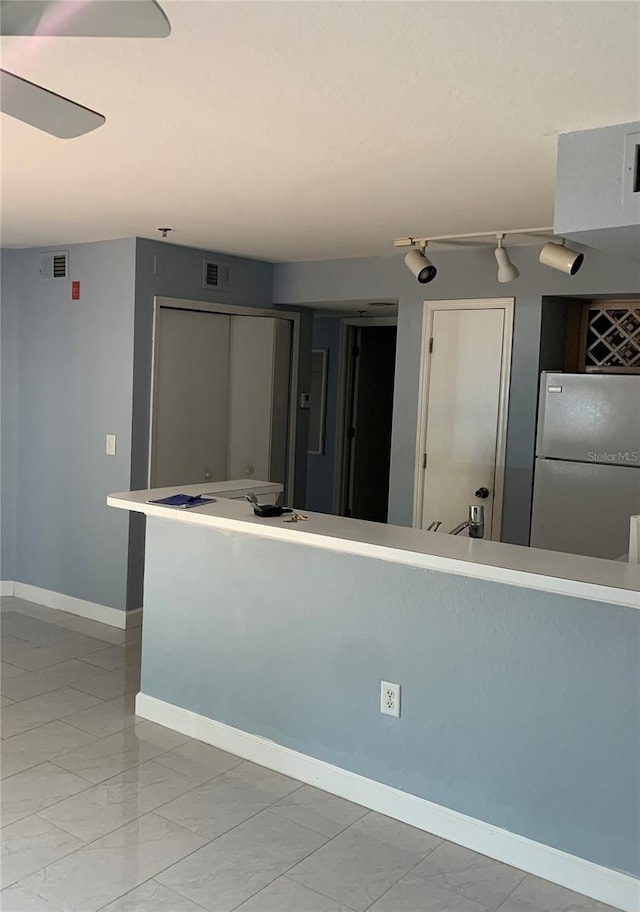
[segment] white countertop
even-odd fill
[[[175,493],[210,493],[221,498],[238,497],[253,489],[259,496],[281,490],[281,486],[262,482],[242,480],[238,481],[118,493],[107,496],[107,503],[111,506],[177,522],[184,522],[232,532],[254,535],[433,570],[640,609],[640,564],[619,562],[473,539],[463,535],[455,536],[322,514],[305,512],[308,522],[284,523],[285,517],[262,519],[255,517],[249,503],[226,499],[191,509],[173,508],[147,502]]]
[[[259,500],[270,503],[275,502],[283,490],[283,485],[276,482],[268,482],[248,478],[239,480],[221,481],[211,481],[195,484],[157,488],[110,495],[107,502],[114,498],[130,497],[132,502],[143,504],[150,500],[156,500],[180,493],[187,494],[191,496],[208,495],[214,498],[242,498],[249,493],[255,493]],[[121,506],[118,504],[109,504],[113,506]]]

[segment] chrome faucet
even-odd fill
[[[459,535],[463,531],[469,526],[469,521],[465,521],[460,523],[455,527],[451,530],[449,534],[454,535]]]
[[[484,538],[484,505],[469,505],[469,519],[459,524],[449,533],[453,535],[458,535],[463,531],[468,528],[469,537],[474,538]]]
[[[469,505],[469,537],[481,539],[484,537],[484,505]]]

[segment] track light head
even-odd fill
[[[406,254],[404,261],[407,267],[412,273],[420,284],[425,284],[431,282],[435,277],[437,273],[436,267],[430,261],[424,253],[426,245],[421,250],[413,249]]]
[[[495,250],[495,255],[498,266],[497,278],[499,283],[507,283],[516,279],[520,274],[518,268],[511,262],[508,252],[503,246],[504,234],[499,234],[497,237],[497,246]]]
[[[539,262],[544,265],[573,276],[577,273],[583,264],[584,254],[574,250],[566,246],[564,240],[549,242],[542,247],[539,257]]]

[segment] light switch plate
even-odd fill
[[[117,436],[114,434],[106,434],[106,455],[116,456],[116,448]]]

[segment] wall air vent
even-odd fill
[[[41,278],[45,279],[68,280],[69,276],[68,259],[69,256],[68,251],[58,251],[56,252],[46,252],[41,254],[39,272]]]
[[[230,287],[230,267],[229,265],[208,260],[203,260],[203,286],[206,288],[213,288],[219,291],[228,291]]]

